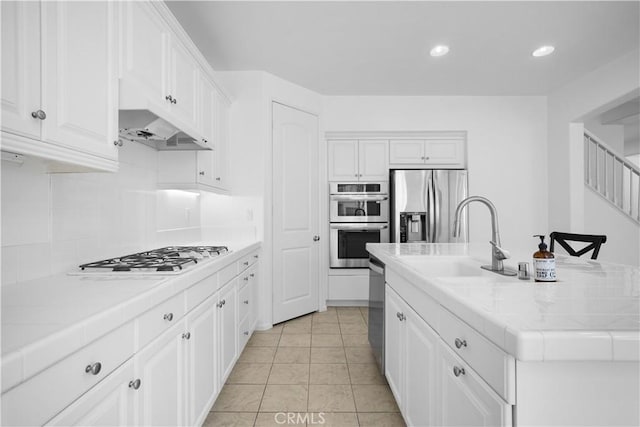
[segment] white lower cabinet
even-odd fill
[[[436,383],[436,387],[441,393],[440,415],[436,425],[445,426],[510,426],[512,422],[512,406],[503,400],[465,363],[448,348],[443,343],[440,347],[440,366]]]
[[[218,329],[218,338],[216,341],[219,346],[219,356],[218,385],[221,389],[223,385],[234,366],[238,353],[237,294],[237,279],[234,279],[221,290],[219,296],[217,305],[219,326]]]
[[[502,399],[486,382],[449,348],[436,331],[419,316],[390,286],[386,285],[385,298],[385,374],[403,416],[408,426],[510,426],[512,422],[512,406]]]
[[[436,425],[436,379],[437,349],[439,337],[388,285],[386,291],[385,324],[385,363],[387,380],[395,396],[405,420],[409,426],[429,426]]]
[[[135,391],[129,384],[134,376],[134,361],[130,359],[98,385],[47,423],[47,425],[56,426],[121,426],[134,424],[134,415]]]

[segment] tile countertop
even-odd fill
[[[231,252],[212,261],[192,268],[180,275],[166,276],[116,276],[94,275],[88,276],[61,274],[24,282],[2,286],[1,338],[2,342],[2,392],[6,390],[130,320],[260,247],[260,242],[227,245]]]
[[[518,360],[524,361],[577,360],[601,360],[640,361],[640,268],[613,264],[557,255],[556,269],[558,281],[554,283],[543,283],[502,276],[479,268],[483,264],[490,264],[490,246],[482,244],[367,244],[367,250],[384,262],[387,267],[411,282]],[[444,256],[448,261],[478,264],[478,275],[454,277],[429,277],[428,267],[419,264]],[[531,269],[532,255],[514,255],[505,262],[505,266],[516,267],[518,261],[528,261]]]

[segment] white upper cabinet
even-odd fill
[[[117,32],[115,2],[2,2],[2,114],[3,150],[46,158],[53,161],[54,169],[64,171],[87,170],[116,170],[117,148],[114,143],[117,139]]]
[[[199,66],[184,45],[175,37],[170,37],[169,52],[170,66],[168,75],[169,79],[169,93],[172,98],[171,105],[172,113],[176,115],[178,119],[190,127],[196,129],[198,122],[198,100]]]
[[[159,109],[168,109],[170,101],[167,97],[169,96],[169,87],[165,76],[169,65],[168,51],[167,46],[169,36],[167,28],[161,17],[147,2],[135,1],[121,2],[121,35],[123,39],[120,55],[121,72],[120,93],[120,105],[122,109],[137,108],[144,99]]]
[[[465,144],[464,139],[451,138],[453,139],[397,140],[391,140],[389,143],[389,162],[392,166],[405,167],[410,166],[452,168],[463,168],[467,165],[465,161],[466,157]]]
[[[176,124],[193,137],[202,138],[198,131],[199,111],[200,107],[198,98],[200,66],[178,35],[173,32],[167,23],[154,6],[147,2],[132,1],[123,3],[122,19],[123,39],[121,57],[120,109],[148,109]]]
[[[39,140],[41,121],[32,117],[31,113],[41,109],[40,94],[40,75],[41,71],[40,52],[40,6],[39,2],[14,1],[3,1],[1,5],[2,15],[1,51],[2,59],[2,89],[1,93],[2,107],[2,130]]]
[[[329,165],[329,181],[384,181],[388,180],[388,140],[329,140],[329,153],[328,157]]]

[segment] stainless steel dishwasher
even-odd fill
[[[368,339],[371,346],[377,363],[384,376],[385,362],[384,346],[385,348],[384,327],[385,283],[384,271],[385,267],[383,263],[377,258],[370,256],[369,261],[369,299],[368,322]]]

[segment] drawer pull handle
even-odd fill
[[[466,340],[461,340],[460,338],[456,338],[455,341],[455,347],[459,349],[463,347],[467,347],[467,343]]]
[[[461,375],[465,375],[465,370],[466,369],[455,366],[453,368],[453,372],[456,377],[458,377]]]
[[[138,390],[141,384],[141,380],[140,379],[136,379],[129,382],[129,388],[133,388],[134,390]]]
[[[249,300],[244,300],[243,303],[247,305],[249,304]]]
[[[171,322],[173,319],[173,313],[168,313],[163,316],[164,321],[165,320]]]
[[[86,373],[90,373],[93,375],[98,375],[101,370],[101,363],[99,362],[95,362],[97,363],[91,364],[86,366],[85,371]]]
[[[186,332],[188,333],[183,333],[182,336],[183,339],[189,340],[191,336],[190,332]]]

